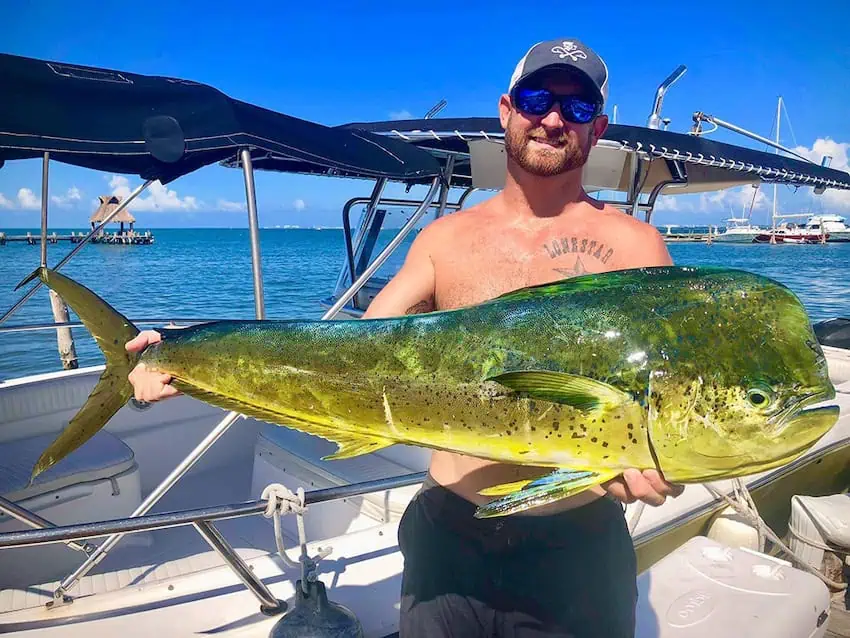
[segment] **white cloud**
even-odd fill
[[[306,203],[302,198],[301,200],[300,198],[293,201],[293,206],[296,211],[303,211],[306,207]]]
[[[769,201],[767,197],[760,189],[756,190],[749,185],[736,188],[722,190],[710,193],[701,193],[699,201],[699,210],[705,212],[718,212],[729,213],[736,217],[749,214],[750,206],[755,210],[767,208]]]
[[[850,143],[839,143],[830,139],[818,138],[815,142],[811,149],[803,146],[797,146],[793,150],[799,154],[804,156],[817,163],[820,164],[824,156],[828,155],[832,157],[830,168],[834,168],[840,170],[848,170],[848,156],[850,153]]]
[[[158,181],[151,184],[146,190],[147,195],[141,195],[131,202],[129,206],[130,210],[141,211],[163,211],[182,210],[187,211],[200,209],[201,203],[193,196],[178,197],[176,190],[168,189]],[[122,200],[128,197],[131,192],[129,181],[125,176],[113,175],[109,183],[113,195],[119,196]]]
[[[654,211],[682,211],[690,209],[690,205],[684,203],[675,196],[665,196],[661,195],[656,201]]]
[[[811,148],[797,146],[793,150],[819,164],[825,155],[831,156],[830,168],[846,171],[850,171],[850,143],[840,143],[830,139],[818,138]],[[820,197],[824,212],[828,212],[832,209],[850,210],[850,191],[846,190],[826,189],[822,195],[813,195],[814,199]]]
[[[0,208],[4,208],[9,209],[15,208],[14,202],[8,199],[0,192]]]
[[[242,202],[235,202],[227,200],[222,199],[218,199],[216,206],[217,211],[218,210],[230,212],[239,212],[246,211],[246,204]]]
[[[412,115],[407,109],[403,109],[399,111],[393,111],[389,113],[390,120],[404,120],[413,119]]]
[[[39,198],[35,196],[34,192],[28,188],[20,188],[17,194],[19,208],[32,210],[41,208],[41,203]]]
[[[82,193],[76,186],[73,186],[68,189],[65,195],[58,196],[56,195],[51,196],[51,201],[55,204],[61,207],[69,207],[76,203],[81,201]]]

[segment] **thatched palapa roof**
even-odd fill
[[[100,204],[91,217],[90,222],[100,223],[120,204],[121,198],[114,195],[99,195]],[[129,223],[135,223],[135,219],[129,212],[126,208],[113,217],[110,223],[118,223],[122,222]]]

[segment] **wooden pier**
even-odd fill
[[[154,236],[149,230],[144,233],[102,233],[93,237],[89,242],[95,244],[132,245],[148,245],[154,243]],[[31,245],[40,245],[41,236],[28,231],[25,235],[8,235],[4,232],[0,232],[0,246],[13,242],[19,242]],[[60,235],[54,232],[47,235],[47,242],[53,244],[63,242],[80,243],[87,234],[82,232],[78,234],[72,231],[70,235]]]

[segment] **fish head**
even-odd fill
[[[803,304],[788,288],[770,279],[742,272],[712,289],[711,309],[693,312],[689,329],[701,333],[687,342],[692,346],[679,352],[667,368],[650,376],[648,399],[648,420],[651,443],[661,470],[679,480],[739,477],[780,466],[798,457],[818,441],[838,421],[839,407],[822,404],[836,397],[824,353],[817,340]]]

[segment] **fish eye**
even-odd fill
[[[752,388],[747,391],[747,398],[751,405],[758,408],[762,408],[767,406],[772,402],[772,398],[770,393],[760,388]]]

